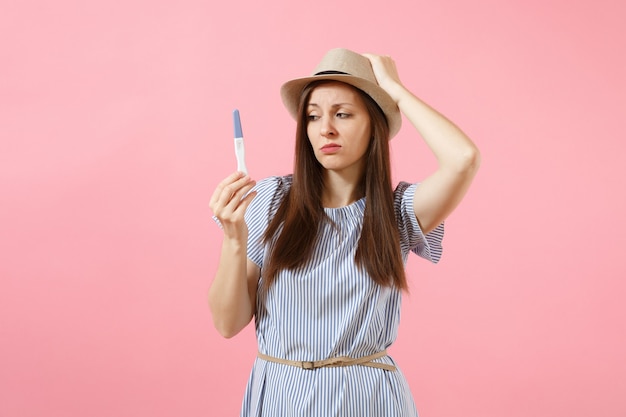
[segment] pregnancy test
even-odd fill
[[[236,108],[233,112],[234,134],[234,140],[235,150],[237,161],[237,170],[246,174],[248,173],[245,163],[245,150],[240,118],[239,112]]]

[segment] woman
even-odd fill
[[[242,407],[242,416],[417,416],[415,406],[404,376],[386,350],[396,338],[402,290],[408,289],[403,267],[410,251],[435,263],[440,259],[444,219],[455,209],[467,191],[479,165],[479,152],[469,138],[451,122],[408,91],[401,83],[393,59],[383,56],[361,55],[343,48],[329,51],[311,76],[289,81],[280,88],[284,104],[297,121],[294,175],[269,178],[256,184],[250,177],[236,172],[220,182],[209,204],[224,233],[220,262],[209,292],[209,302],[216,328],[225,337],[233,337],[255,317],[259,353],[251,374]],[[392,189],[388,140],[400,130],[401,112],[414,125],[438,160],[438,169],[418,185],[402,182]]]

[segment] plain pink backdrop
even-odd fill
[[[369,4],[357,1],[303,3],[289,0],[212,2],[188,0],[104,2],[23,0],[3,3],[0,14],[0,409],[1,417],[134,416],[236,416],[256,349],[252,325],[231,341],[222,339],[213,328],[205,297],[218,259],[221,232],[211,221],[208,202],[215,184],[235,168],[230,111],[240,108],[250,170],[256,179],[290,172],[294,124],[282,106],[277,89],[288,79],[308,74],[326,50],[338,46],[394,56],[406,86],[460,125],[480,146],[484,162],[469,196],[448,220],[443,261],[437,267],[412,257],[408,266],[412,292],[405,299],[399,339],[391,350],[407,376],[422,417],[626,416],[626,310],[622,301],[626,292],[625,145],[623,124],[626,119],[626,3],[620,0],[549,1],[388,1]],[[407,123],[392,145],[395,178],[417,182],[432,170],[436,162]]]

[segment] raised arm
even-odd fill
[[[256,298],[257,283],[260,273],[260,268],[247,258],[247,246],[248,230],[244,220],[245,211],[255,195],[254,191],[242,198],[255,184],[249,177],[237,172],[229,176],[218,185],[210,201],[210,208],[222,224],[224,234],[218,268],[214,279],[209,290],[208,299],[215,327],[222,336],[229,338],[240,332],[250,321],[254,314]]]
[[[458,205],[466,193],[480,165],[480,152],[473,142],[452,122],[413,94],[401,83],[394,61],[390,57],[364,54],[370,61],[379,84],[394,100],[401,111],[418,131],[439,162],[437,170],[421,182],[415,193],[413,204],[417,219],[424,233],[428,233],[444,221],[447,217]]]

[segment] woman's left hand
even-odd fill
[[[396,103],[399,101],[401,92],[404,88],[404,87],[399,77],[395,62],[391,57],[365,53],[367,54],[361,54],[366,57],[371,63],[374,74],[379,85],[393,98]]]

